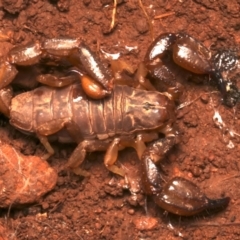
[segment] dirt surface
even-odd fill
[[[154,204],[152,200],[139,193],[139,184],[132,185],[131,192],[124,188],[124,180],[110,173],[103,165],[103,153],[93,153],[88,155],[83,167],[91,173],[91,178],[80,177],[62,169],[75,146],[54,144],[56,154],[49,159],[49,164],[59,173],[56,187],[34,204],[17,209],[0,209],[0,230],[4,228],[1,239],[72,239],[183,239],[240,239],[240,192],[239,188],[240,180],[239,168],[240,146],[239,130],[240,118],[239,106],[230,109],[221,104],[221,97],[213,85],[185,82],[185,90],[180,102],[194,101],[177,112],[177,124],[181,137],[180,143],[173,148],[161,165],[163,178],[167,180],[176,175],[191,179],[211,198],[226,196],[232,197],[228,208],[216,213],[205,212],[198,216],[183,218],[167,214]],[[0,55],[4,56],[14,45],[23,44],[35,40],[42,40],[61,36],[80,37],[95,51],[99,48],[108,53],[120,53],[122,58],[136,68],[138,63],[142,60],[147,49],[152,40],[150,28],[138,0],[118,0],[115,28],[109,33],[111,21],[113,1],[107,0],[60,1],[22,0],[1,0],[0,5]],[[218,49],[234,49],[240,45],[240,1],[183,0],[151,1],[145,0],[143,4],[150,18],[160,17],[153,21],[153,32],[155,37],[164,32],[185,32],[200,40],[214,52]],[[8,121],[4,119],[0,131],[1,141],[9,144],[26,155],[43,156],[44,149],[37,139],[32,138],[18,132],[9,125]],[[127,170],[131,181],[137,174],[139,161],[133,149],[126,149],[119,154],[119,164]],[[221,130],[220,118],[213,120],[218,112],[226,126]],[[230,129],[234,136],[230,136],[226,129]]]

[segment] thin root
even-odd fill
[[[152,41],[154,41],[154,40],[153,25],[150,18],[149,17],[143,5],[141,0],[139,0],[139,5],[143,12],[146,18],[149,25],[151,38],[152,38]]]
[[[168,12],[170,13],[165,13],[154,17],[155,21],[157,19],[159,19],[170,16],[175,14],[175,12]]]
[[[196,98],[190,101],[185,102],[181,104],[177,107],[177,110],[179,110],[185,107],[190,105],[195,102],[202,97],[202,96],[207,94],[208,95],[216,93],[220,93],[216,91],[212,91],[214,92],[206,93],[202,94]]]
[[[110,27],[109,32],[111,32],[115,26],[116,16],[117,2],[117,0],[114,0],[114,4],[112,14],[112,19]]]

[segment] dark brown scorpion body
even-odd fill
[[[67,87],[59,89],[42,86],[32,91],[23,93],[13,98],[10,113],[11,118],[10,123],[20,129],[32,133],[40,132],[46,133],[46,124],[48,128],[58,125],[60,129],[70,120],[78,126],[80,136],[86,140],[98,139],[101,140],[112,138],[116,136],[127,136],[143,132],[147,130],[150,132],[160,128],[164,128],[166,124],[174,123],[175,105],[169,100],[167,96],[155,91],[145,91],[140,89],[136,89],[126,86],[115,86],[111,97],[100,100],[95,100],[89,99],[83,91],[80,84],[74,84]],[[58,141],[63,142],[72,142],[74,139],[66,135],[64,140],[59,133]],[[25,115],[26,111],[30,114]],[[28,111],[29,109],[33,109],[33,111]],[[148,93],[148,98],[145,97]],[[42,113],[44,108],[44,114]]]
[[[195,184],[186,179],[178,177],[171,179],[163,188],[161,176],[155,163],[161,160],[169,149],[178,142],[178,132],[175,127],[175,101],[181,92],[181,86],[175,82],[175,78],[162,62],[162,57],[169,51],[173,51],[173,59],[177,64],[190,71],[200,74],[208,74],[217,82],[225,103],[230,106],[234,105],[239,99],[239,93],[235,86],[225,81],[218,70],[211,63],[209,51],[198,41],[187,35],[167,33],[158,37],[150,47],[143,63],[141,63],[132,81],[126,82],[120,70],[114,79],[109,69],[103,66],[96,55],[83,43],[71,41],[64,47],[59,42],[67,40],[55,40],[56,44],[50,47],[49,41],[43,45],[42,49],[38,46],[38,51],[32,50],[39,59],[43,51],[53,54],[58,54],[66,58],[81,70],[81,82],[60,88],[47,87],[43,86],[17,96],[12,99],[9,113],[6,109],[6,100],[1,100],[0,105],[4,113],[10,117],[10,123],[17,128],[25,132],[35,133],[47,150],[46,159],[54,153],[48,138],[53,137],[61,142],[73,141],[78,143],[68,162],[68,167],[72,169],[76,174],[87,175],[86,171],[79,168],[84,159],[87,152],[101,150],[106,152],[104,160],[105,165],[110,171],[125,177],[125,172],[114,164],[117,159],[118,151],[126,147],[131,147],[135,148],[141,161],[143,190],[147,195],[152,195],[156,203],[168,211],[181,215],[192,215],[206,209],[224,207],[228,205],[229,197],[213,200],[208,199]],[[23,64],[35,63],[35,56],[25,56],[26,48],[17,49],[17,54],[28,58],[23,61],[16,60],[14,51],[11,52],[8,62],[4,63],[0,69],[2,76],[7,75],[7,66],[15,67],[19,61]],[[148,79],[148,75],[162,81],[168,92],[161,93],[156,91]],[[40,81],[53,86],[60,86],[54,82],[50,76],[43,76]],[[124,83],[124,85],[115,85],[114,81]],[[146,142],[152,142],[148,148],[144,146]],[[159,138],[159,133],[165,134],[165,138]],[[9,95],[8,89],[5,94]]]

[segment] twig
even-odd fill
[[[168,12],[170,13],[165,13],[154,17],[155,21],[157,19],[159,19],[170,16],[175,14],[175,12]]]
[[[203,223],[189,224],[188,227],[210,227],[208,226],[213,227],[217,227],[230,226],[234,226],[232,225],[236,226],[239,226],[240,224],[240,222],[236,222],[230,223],[231,222],[227,223],[214,223],[210,222],[212,223]]]

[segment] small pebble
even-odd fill
[[[232,216],[231,216],[230,220],[231,222],[235,222],[236,218],[236,216],[234,215]]]
[[[142,18],[140,19],[139,19],[135,22],[135,26],[137,30],[140,34],[146,33],[149,29],[148,24],[146,19]]]
[[[207,104],[209,101],[209,95],[207,94],[203,94],[201,97],[201,101],[205,104]]]
[[[11,146],[3,143],[0,147],[0,166],[1,164],[0,172],[0,189],[1,195],[0,208],[6,208],[10,206],[17,206],[23,204],[27,204],[39,201],[40,198],[55,187],[57,180],[57,174],[55,170],[49,166],[48,162],[36,156],[26,156],[17,151]]]
[[[91,0],[83,0],[84,5],[88,6],[91,2]]]
[[[202,171],[199,167],[195,166],[193,167],[192,167],[191,171],[194,177],[199,177],[201,175]]]
[[[151,230],[155,228],[158,222],[158,220],[157,219],[152,217],[142,216],[142,217],[135,219],[133,222],[136,228],[136,229],[141,230]]]
[[[99,223],[95,223],[95,225],[96,229],[100,230],[102,227],[103,226]]]
[[[133,215],[135,213],[134,209],[129,209],[128,212],[128,214]]]
[[[47,202],[43,202],[42,204],[42,208],[45,210],[49,208],[49,204]]]
[[[96,209],[94,212],[97,214],[98,214],[102,213],[102,209],[100,208]]]

